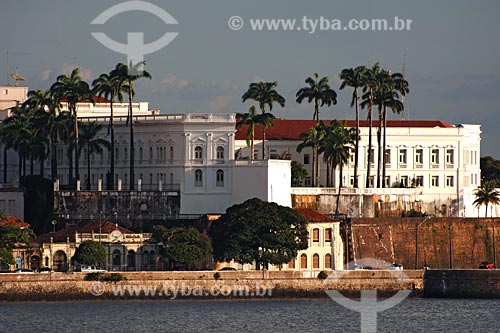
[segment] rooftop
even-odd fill
[[[309,222],[313,222],[311,223],[318,222],[341,222],[326,215],[322,214],[315,210],[308,208],[294,208],[294,210],[304,217]]]
[[[291,120],[277,119],[273,121],[273,127],[266,129],[266,140],[302,140],[300,137],[301,133],[306,133],[310,131],[308,130],[316,125],[316,121],[312,120]],[[454,126],[439,120],[387,120],[386,125],[387,127],[414,128],[454,128]],[[236,130],[236,140],[245,140],[248,126],[244,125]],[[259,125],[255,127],[255,140],[262,140],[262,127]],[[345,120],[346,126],[351,128],[355,127],[355,120]],[[364,120],[360,120],[360,127],[368,128],[368,121]],[[375,129],[378,125],[379,121],[373,121],[371,126]],[[329,124],[332,120],[325,120],[322,122]]]

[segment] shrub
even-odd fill
[[[216,279],[217,280],[221,278],[221,274],[218,272],[217,272],[213,275],[214,279]]]
[[[107,274],[102,277],[102,281],[107,282],[114,282],[114,283],[126,280],[128,279],[123,275],[119,273],[110,273],[112,274]]]
[[[92,273],[87,273],[84,278],[85,281],[100,281],[102,279],[103,273],[101,272],[90,272]]]
[[[325,271],[320,271],[318,274],[317,278],[323,280],[328,278],[328,273]]]

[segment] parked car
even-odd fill
[[[51,273],[52,271],[52,269],[48,267],[43,267],[39,269],[38,272],[41,273]]]
[[[372,266],[362,265],[354,265],[354,270],[372,270],[373,268]]]
[[[19,274],[33,274],[34,272],[33,270],[29,269],[17,269],[13,272]]]
[[[483,261],[485,262],[481,262],[480,266],[479,264],[479,269],[493,269],[495,268],[494,264],[488,261]]]
[[[105,272],[107,271],[96,266],[90,265],[81,265],[78,271],[83,272],[88,272],[86,273],[93,272]]]
[[[399,263],[395,263],[393,264],[389,267],[386,269],[391,270],[403,270],[403,265]]]

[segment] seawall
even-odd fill
[[[221,279],[214,279],[214,271],[186,272],[125,272],[121,274],[128,280],[115,283],[107,282],[84,281],[85,273],[19,274],[0,274],[0,301],[48,301],[130,299],[160,299],[199,298],[203,299],[220,298],[327,298],[326,290],[337,290],[347,295],[358,295],[360,290],[377,289],[380,296],[390,295],[399,290],[411,290],[414,296],[422,296],[424,271],[374,271],[330,271],[327,279],[323,280],[316,278],[318,272],[306,271],[277,271],[237,271],[219,272]]]
[[[425,272],[424,281],[424,297],[431,298],[500,298],[500,270],[429,270]]]

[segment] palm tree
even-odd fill
[[[304,81],[309,85],[301,89],[300,88],[296,94],[296,102],[300,104],[306,98],[309,104],[314,101],[314,110],[313,119],[319,124],[319,107],[335,105],[337,104],[337,95],[335,91],[329,87],[329,77],[324,77],[320,79],[318,73],[314,73],[314,78],[309,77]]]
[[[265,128],[272,126],[272,123],[275,118],[273,114],[267,113],[261,114],[257,114],[257,110],[253,104],[249,109],[249,113],[237,113],[235,117],[239,120],[235,127],[239,128],[243,126],[243,125],[247,125],[248,127],[246,135],[246,139],[247,147],[250,146],[250,160],[252,161],[254,157],[254,143],[255,129],[256,125],[261,125]]]
[[[94,94],[109,99],[110,107],[110,117],[108,129],[108,135],[110,135],[111,142],[110,157],[110,169],[107,184],[107,188],[113,190],[114,188],[115,162],[115,150],[114,127],[113,116],[114,118],[113,105],[115,98],[118,98],[119,103],[123,101],[123,97],[122,92],[128,91],[125,82],[126,81],[115,79],[108,74],[104,73],[99,76],[99,78],[95,79],[92,84]]]
[[[275,89],[277,86],[277,81],[273,82],[255,82],[250,84],[248,90],[243,94],[242,99],[242,103],[249,99],[251,99],[259,103],[259,107],[261,111],[261,115],[266,113],[266,106],[268,106],[270,111],[272,111],[273,103],[278,103],[281,107],[285,107],[285,98],[278,93]],[[265,160],[266,155],[265,150],[266,132],[266,126],[263,126],[263,144],[262,159]]]
[[[28,92],[28,99],[24,104],[33,108],[34,109],[33,120],[34,126],[45,133],[45,134],[48,139],[48,147],[47,154],[50,154],[51,158],[51,177],[53,181],[57,178],[57,151],[56,146],[59,140],[59,133],[63,124],[63,118],[64,118],[60,112],[60,106],[59,102],[53,99],[50,91],[37,90]],[[43,161],[40,166],[43,170]],[[43,176],[43,171],[41,173]]]
[[[372,111],[375,97],[374,92],[378,86],[377,76],[381,69],[379,63],[377,63],[371,67],[373,68],[367,68],[365,74],[365,83],[363,87],[363,100],[361,103],[361,109],[367,107],[367,119],[369,127],[368,144],[367,172],[365,187],[367,188],[371,186],[370,185],[371,163],[373,159],[372,144]]]
[[[53,97],[59,102],[63,99],[67,99],[68,108],[73,121],[75,152],[78,152],[79,148],[78,126],[77,103],[81,101],[89,100],[93,102],[91,91],[88,84],[80,78],[80,72],[79,68],[75,68],[69,76],[63,75],[58,76],[56,81],[50,88]],[[78,158],[75,157],[75,180],[79,182],[79,163]],[[71,182],[71,174],[70,176],[70,184]]]
[[[318,155],[318,151],[321,145],[322,140],[324,135],[324,130],[325,126],[321,121],[318,125],[312,128],[310,128],[309,133],[301,133],[300,137],[303,141],[297,146],[297,152],[301,153],[304,148],[309,147],[312,149],[313,156],[312,161],[313,161],[312,170],[312,186],[318,186],[319,182],[319,175],[317,170],[316,157]]]
[[[483,180],[481,186],[474,190],[474,194],[476,198],[472,204],[477,207],[485,205],[486,209],[485,210],[485,218],[487,218],[489,204],[496,205],[500,203],[500,195],[496,190],[494,181],[488,180]]]
[[[82,145],[79,146],[78,157],[80,156],[84,146],[86,150],[87,170],[87,182],[86,186],[89,191],[91,188],[91,156],[95,153],[101,154],[104,148],[110,149],[110,143],[106,140],[101,138],[97,138],[99,133],[103,126],[94,122],[87,123],[81,123],[81,139]]]
[[[366,74],[367,68],[364,66],[359,66],[355,68],[350,68],[342,70],[339,78],[343,81],[339,89],[342,90],[347,86],[352,87],[353,91],[351,102],[351,107],[355,105],[356,121],[356,131],[358,134],[356,137],[355,148],[354,178],[354,187],[357,188],[358,186],[358,173],[359,153],[359,88],[366,86]]]
[[[109,74],[113,81],[121,82],[120,85],[126,87],[126,92],[128,93],[129,107],[128,117],[130,128],[130,190],[134,190],[134,185],[135,179],[134,174],[135,170],[134,165],[135,158],[134,145],[133,116],[133,110],[132,105],[135,92],[133,88],[133,82],[141,78],[146,78],[151,79],[151,75],[147,71],[143,70],[143,66],[146,64],[145,60],[134,65],[131,60],[129,65],[121,63],[117,64],[114,70]]]
[[[319,153],[323,153],[325,162],[330,165],[330,169],[333,174],[337,167],[339,168],[339,176],[337,200],[335,214],[338,215],[339,209],[339,203],[343,177],[343,166],[348,163],[351,152],[351,150],[355,143],[357,135],[357,131],[353,128],[349,129],[345,127],[345,123],[333,120],[327,128],[320,144]],[[329,178],[332,179],[333,175]]]

